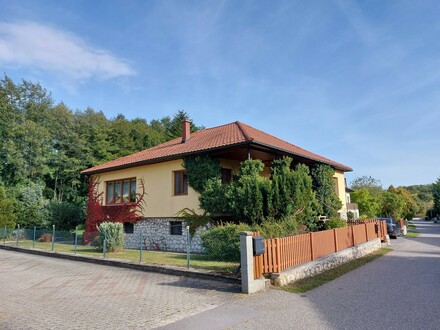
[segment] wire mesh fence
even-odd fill
[[[190,254],[190,241],[188,241],[188,248],[186,253],[181,253],[161,251],[155,251],[147,250],[143,237],[140,237],[138,248],[123,249],[115,251],[109,251],[106,247],[105,241],[101,246],[95,246],[95,244],[84,244],[84,241],[90,242],[96,242],[96,232],[93,237],[88,237],[84,240],[84,235],[89,235],[92,233],[86,233],[82,230],[58,230],[53,226],[50,228],[20,228],[18,225],[15,229],[6,227],[0,229],[0,245],[13,246],[30,249],[36,249],[51,252],[55,252],[68,253],[103,258],[116,259],[136,263],[143,263],[191,268],[203,269],[225,273],[235,273],[238,266],[238,262],[227,262],[209,259],[206,255],[194,254]]]
[[[5,226],[0,232],[0,244],[28,248],[38,248],[38,249],[55,251],[55,247],[58,252],[75,252],[78,246],[82,246],[83,244],[82,231],[74,230],[70,231],[60,230],[55,230],[55,227],[49,228],[36,228],[38,227],[30,228],[9,228]]]

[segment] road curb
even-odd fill
[[[114,267],[124,268],[147,272],[151,272],[177,276],[182,276],[207,280],[212,280],[224,282],[226,283],[240,285],[241,283],[241,279],[215,273],[211,273],[195,270],[190,270],[172,267],[170,266],[163,266],[148,264],[138,264],[131,262],[119,260],[101,258],[92,256],[76,255],[59,252],[52,252],[34,249],[30,249],[14,246],[0,245],[0,249],[31,254],[56,258],[75,261],[85,262],[102,265]]]

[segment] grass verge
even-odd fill
[[[414,230],[411,231],[408,231],[406,235],[406,237],[417,237],[419,234],[420,233]]]
[[[142,263],[186,268],[187,264],[187,257],[185,253],[179,253],[152,251],[144,251],[142,253]],[[239,264],[234,262],[227,262],[211,260],[205,256],[194,254],[190,256],[190,267],[194,269],[198,269],[223,273],[229,275],[235,272]],[[106,259],[117,259],[139,263],[140,259],[140,251],[127,249],[119,252],[106,252]],[[82,255],[86,255],[98,257],[103,257],[103,252],[100,250],[91,246],[77,246],[77,254]],[[69,244],[54,243],[54,252],[74,253],[74,246]],[[50,251],[52,246],[51,243],[35,242],[35,249]],[[19,247],[28,248],[32,249],[33,244],[32,241],[26,240],[24,241],[19,241]],[[16,242],[8,242],[5,244],[15,246]]]
[[[323,272],[312,277],[305,278],[290,284],[286,286],[281,287],[280,289],[290,292],[295,293],[302,293],[306,292],[331,281],[376,259],[393,250],[390,248],[384,247],[368,255],[358,259],[353,260],[336,267]]]

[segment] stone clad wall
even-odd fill
[[[187,252],[187,236],[186,223],[179,218],[147,218],[134,223],[134,230],[132,234],[125,234],[125,248],[132,249],[140,249],[141,232],[142,234],[143,250],[154,250],[178,252]],[[197,230],[194,236],[191,240],[191,252],[196,253],[204,253],[204,250],[200,236],[201,233],[207,230],[206,226]],[[173,221],[182,221],[182,235],[171,235],[170,222]]]

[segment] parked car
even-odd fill
[[[394,222],[392,218],[376,218],[376,220],[378,220],[385,221],[387,224],[387,232],[391,239],[392,238],[396,238],[401,235],[401,229],[399,224],[395,223]]]

